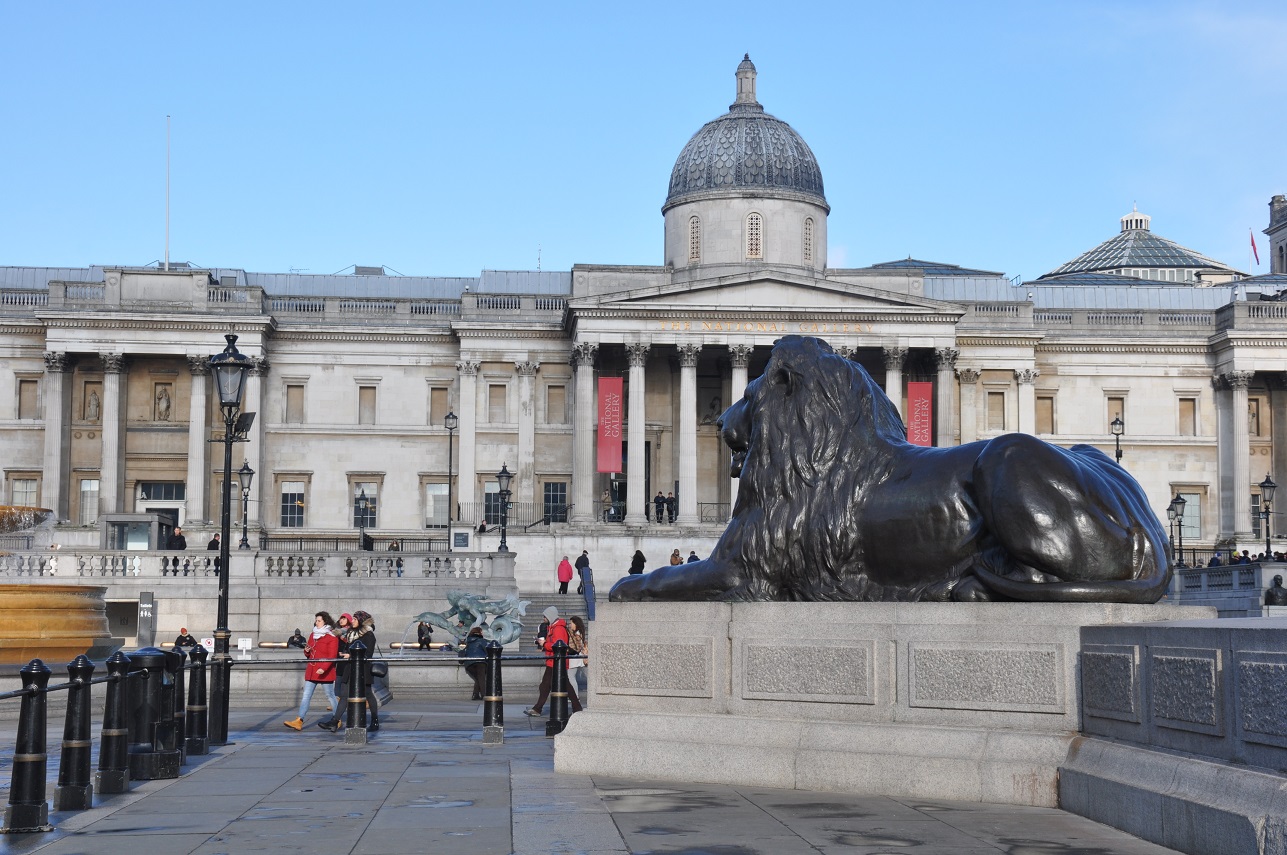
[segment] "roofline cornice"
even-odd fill
[[[1133,344],[1118,341],[1114,342],[1058,343],[1042,343],[1035,348],[1038,353],[1072,353],[1076,354],[1099,353],[1137,353],[1152,354],[1209,355],[1211,349],[1202,345],[1179,345],[1154,342]]]
[[[821,307],[809,309],[732,309],[697,306],[678,308],[653,309],[637,304],[630,304],[628,308],[589,308],[570,311],[570,320],[591,319],[634,319],[644,321],[667,320],[689,320],[698,313],[705,319],[738,321],[750,318],[795,321],[815,321],[824,315],[829,321],[862,322],[876,322],[933,323],[956,324],[963,314],[926,310],[922,312],[900,308],[884,312],[867,308],[858,309]]]
[[[96,313],[40,314],[36,317],[49,329],[139,329],[202,332],[223,332],[235,328],[254,330],[263,333],[275,330],[277,325],[274,317],[263,315],[196,316],[182,315],[143,315],[94,312]]]

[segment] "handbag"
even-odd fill
[[[388,662],[381,660],[373,660],[370,665],[372,678],[371,685],[372,693],[381,708],[387,705],[393,700],[393,696],[388,677]]]

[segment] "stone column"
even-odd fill
[[[627,421],[628,456],[627,467],[628,474],[625,525],[642,525],[646,523],[644,507],[651,500],[646,491],[647,480],[645,450],[646,439],[645,435],[646,423],[645,407],[646,395],[646,366],[650,345],[646,343],[630,343],[625,345],[629,374],[629,387]]]
[[[954,367],[960,351],[954,348],[937,348],[935,354],[937,369],[937,434],[936,445],[940,447],[948,447],[956,444],[954,393],[955,382]]]
[[[978,409],[977,384],[982,374],[978,369],[964,368],[957,372],[960,383],[960,443],[964,444],[975,441],[978,436]]]
[[[739,344],[730,346],[729,351],[731,363],[730,395],[729,402],[730,406],[738,402],[743,397],[748,381],[748,366],[754,347],[750,345]],[[739,478],[730,478],[729,502],[730,512],[736,506],[740,482]]]
[[[1018,386],[1018,432],[1035,435],[1035,382],[1040,373],[1036,368],[1018,370],[1014,371]]]
[[[274,480],[263,470],[262,457],[262,437],[265,424],[264,403],[264,379],[270,368],[267,358],[262,356],[251,356],[252,363],[248,373],[247,385],[243,400],[242,412],[256,412],[255,421],[248,434],[248,442],[243,445],[243,456],[255,473],[249,502],[247,519],[249,524],[259,523],[265,484]],[[235,509],[240,495],[238,483],[234,482],[233,496]],[[251,538],[252,546],[258,539]],[[238,533],[237,542],[241,541]]]
[[[678,440],[679,444],[679,487],[677,523],[681,525],[694,525],[698,522],[697,513],[697,425],[696,370],[698,357],[702,348],[701,344],[682,344],[677,347],[681,367]]]
[[[100,472],[100,515],[133,510],[132,505],[127,508],[122,506],[124,479],[122,463],[123,376],[125,359],[122,353],[101,353],[104,372],[102,414],[102,444]]]
[[[534,380],[541,363],[534,361],[514,362],[519,378],[518,390],[519,402],[518,437],[517,444],[518,461],[512,490],[520,499],[539,504],[540,500],[536,493],[534,454]]]
[[[882,349],[886,370],[885,391],[898,413],[902,416],[902,395],[903,391],[902,380],[902,367],[908,352],[906,348],[891,348],[887,347]]]
[[[1254,375],[1252,371],[1233,371],[1222,375],[1231,392],[1230,410],[1231,420],[1231,441],[1228,446],[1231,452],[1233,505],[1232,533],[1240,542],[1252,539],[1250,489],[1250,451],[1247,389]]]
[[[459,443],[456,497],[464,514],[459,518],[476,526],[482,517],[481,512],[475,515],[477,462],[475,458],[476,451],[477,399],[477,373],[481,366],[479,361],[460,360],[455,364],[460,376],[458,409],[459,429],[458,433]]]
[[[207,501],[208,441],[210,433],[208,428],[209,416],[207,394],[207,380],[209,376],[209,360],[207,356],[189,354],[187,358],[191,375],[191,394],[189,424],[185,522],[210,520],[206,512]]]
[[[38,501],[55,512],[54,518],[59,521],[69,519],[70,414],[71,385],[66,378],[71,369],[71,362],[65,352],[45,352],[45,370],[43,401],[44,443],[41,489]]]
[[[573,505],[570,521],[574,523],[588,524],[597,519],[594,490],[595,462],[595,437],[596,409],[594,364],[599,344],[582,342],[573,346],[572,363],[576,375],[575,390],[575,415],[573,445],[572,501]]]

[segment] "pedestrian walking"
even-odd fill
[[[328,710],[332,710],[338,705],[334,685],[336,677],[336,660],[340,643],[334,632],[334,620],[327,612],[321,611],[315,614],[314,626],[304,649],[306,660],[304,687],[296,718],[282,722],[287,727],[298,731],[302,730],[304,719],[308,712],[312,697],[318,685],[322,685],[328,699]]]
[[[632,558],[629,574],[634,575],[638,575],[643,573],[646,565],[647,560],[642,551],[637,549]]]
[[[485,662],[479,660],[486,659],[486,648],[487,642],[484,637],[482,628],[477,626],[471,628],[458,655],[461,660],[468,660],[464,666],[466,673],[473,681],[473,693],[470,700],[482,700],[484,696],[485,684]]]
[[[548,631],[544,637],[543,648],[547,655],[544,672],[541,680],[536,703],[530,708],[524,710],[525,715],[532,717],[542,716],[542,709],[551,689],[555,663],[553,656],[554,645],[560,641],[568,644],[570,638],[567,624],[559,615],[558,609],[552,605],[542,613],[549,624]],[[574,687],[569,682],[566,686],[568,698],[573,712],[580,712],[582,707]]]
[[[351,617],[352,627],[346,635],[346,641],[338,655],[339,660],[349,660],[348,648],[359,641],[363,644],[369,657],[375,653],[377,642],[373,617],[367,611],[357,610]],[[359,676],[360,683],[369,712],[368,731],[378,731],[380,727],[378,713],[379,707],[372,690],[372,676],[370,672],[370,659],[368,658],[366,673]],[[349,692],[345,691],[337,697],[334,714],[329,718],[318,722],[318,727],[334,732],[342,728],[347,710]],[[341,680],[342,686],[347,689],[352,662],[342,661],[337,666],[337,679]]]
[[[559,585],[558,594],[568,594],[568,586],[573,576],[573,566],[569,561],[568,556],[564,555],[557,569],[557,578]]]

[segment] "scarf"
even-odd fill
[[[330,626],[317,627],[315,625],[311,634],[312,641],[316,641],[327,634],[331,634],[332,630]]]

